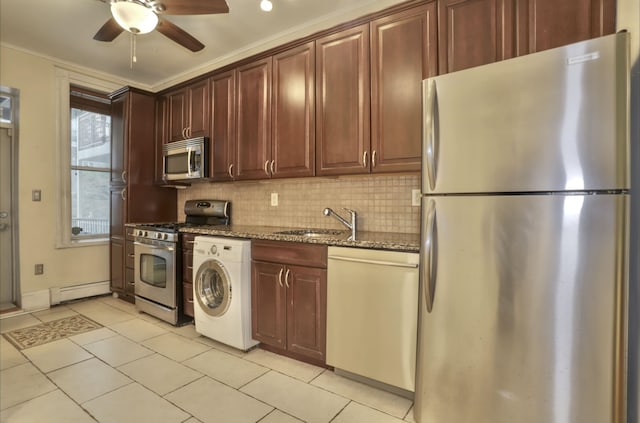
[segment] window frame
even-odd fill
[[[58,148],[56,150],[57,176],[57,194],[58,216],[56,228],[56,248],[89,247],[99,245],[108,245],[109,236],[97,238],[73,238],[71,230],[71,179],[70,175],[71,169],[71,131],[70,127],[71,103],[71,90],[80,87],[107,94],[116,90],[127,83],[116,83],[106,80],[71,71],[57,66],[55,72],[57,96],[56,118],[57,126],[56,136]]]
[[[108,116],[111,118],[111,101],[105,93],[95,91],[82,87],[71,85],[70,90],[70,114],[73,109]],[[108,180],[111,172],[111,167],[86,166],[70,163],[69,174],[71,179],[70,183],[73,182],[72,172],[76,171],[97,172],[106,174]],[[70,197],[71,223],[71,237],[72,241],[84,241],[94,239],[103,239],[109,236],[109,228],[105,234],[86,235],[73,233],[73,196]],[[107,187],[107,196],[109,195]],[[111,150],[109,145],[109,151]]]

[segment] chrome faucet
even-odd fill
[[[350,222],[343,218],[330,208],[325,208],[322,213],[326,216],[332,215],[339,221],[349,229],[351,230],[351,235],[348,240],[356,240],[356,219],[357,215],[356,211],[346,208],[342,208],[350,213]]]

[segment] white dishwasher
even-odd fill
[[[335,368],[409,391],[414,393],[418,314],[419,276],[418,270],[419,254],[391,251],[336,247],[328,247],[327,288],[327,325],[326,362]]]

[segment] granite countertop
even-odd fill
[[[378,232],[358,232],[355,240],[348,240],[351,232],[344,230],[335,235],[331,234],[319,238],[300,235],[281,234],[280,232],[307,228],[276,227],[270,226],[232,225],[228,226],[192,226],[178,229],[180,232],[207,235],[268,240],[311,243],[338,246],[413,252],[419,252],[420,238],[418,234],[413,234]]]

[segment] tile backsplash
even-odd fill
[[[419,175],[366,175],[359,176],[322,177],[252,181],[238,181],[230,183],[196,183],[186,189],[178,190],[178,217],[181,222],[185,219],[183,205],[186,200],[195,199],[220,199],[232,201],[231,220],[233,224],[246,225],[345,229],[334,217],[325,217],[322,212],[325,207],[330,207],[347,219],[349,215],[341,207],[353,208],[358,214],[358,230],[380,232],[419,233],[420,207],[411,206],[411,189],[419,189],[420,181]],[[278,193],[278,206],[271,206],[271,193]]]

